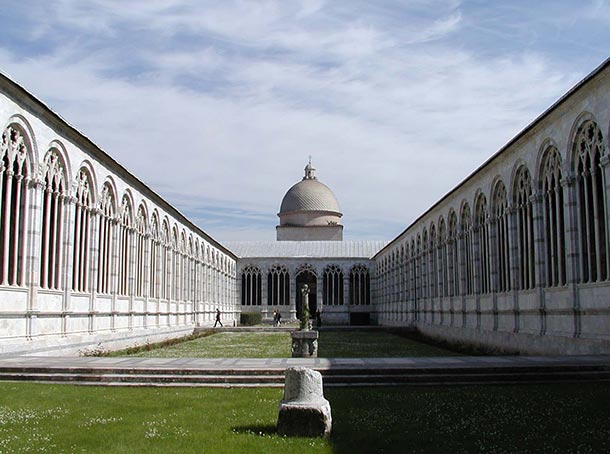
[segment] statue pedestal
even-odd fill
[[[318,357],[318,331],[312,330],[307,330],[305,331],[294,331],[291,333],[292,341],[292,357]]]

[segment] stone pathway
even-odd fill
[[[320,371],[327,386],[429,385],[449,385],[513,383],[588,382],[610,381],[610,355],[586,355],[580,356],[501,356],[402,358],[270,358],[266,359],[230,358],[223,359],[205,358],[148,358],[126,357],[40,357],[34,356],[0,357],[0,380],[51,382],[68,382],[84,384],[140,386],[283,386],[285,368],[293,366],[304,366]]]

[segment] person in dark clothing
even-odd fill
[[[221,321],[221,312],[218,307],[216,311],[216,318],[214,326],[214,328],[218,325],[216,324],[220,324],[221,327],[223,327],[223,325]]]
[[[317,310],[315,314],[316,319],[316,323],[318,327],[321,327],[322,325],[321,313],[320,310]]]

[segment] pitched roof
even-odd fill
[[[241,241],[225,242],[224,245],[236,255],[241,258],[355,258],[371,258],[382,248],[388,243],[386,241],[366,240],[360,241]]]

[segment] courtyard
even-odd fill
[[[610,420],[607,409],[610,405],[610,385],[604,384],[580,385],[576,384],[511,386],[449,387],[334,388],[324,391],[333,411],[333,432],[330,439],[284,438],[275,433],[278,403],[282,396],[282,389],[258,388],[250,389],[86,387],[70,385],[50,385],[23,383],[0,383],[0,453],[48,452],[53,453],[137,453],[266,452],[350,453],[359,452],[468,453],[477,452],[502,453],[600,453],[610,451]]]

